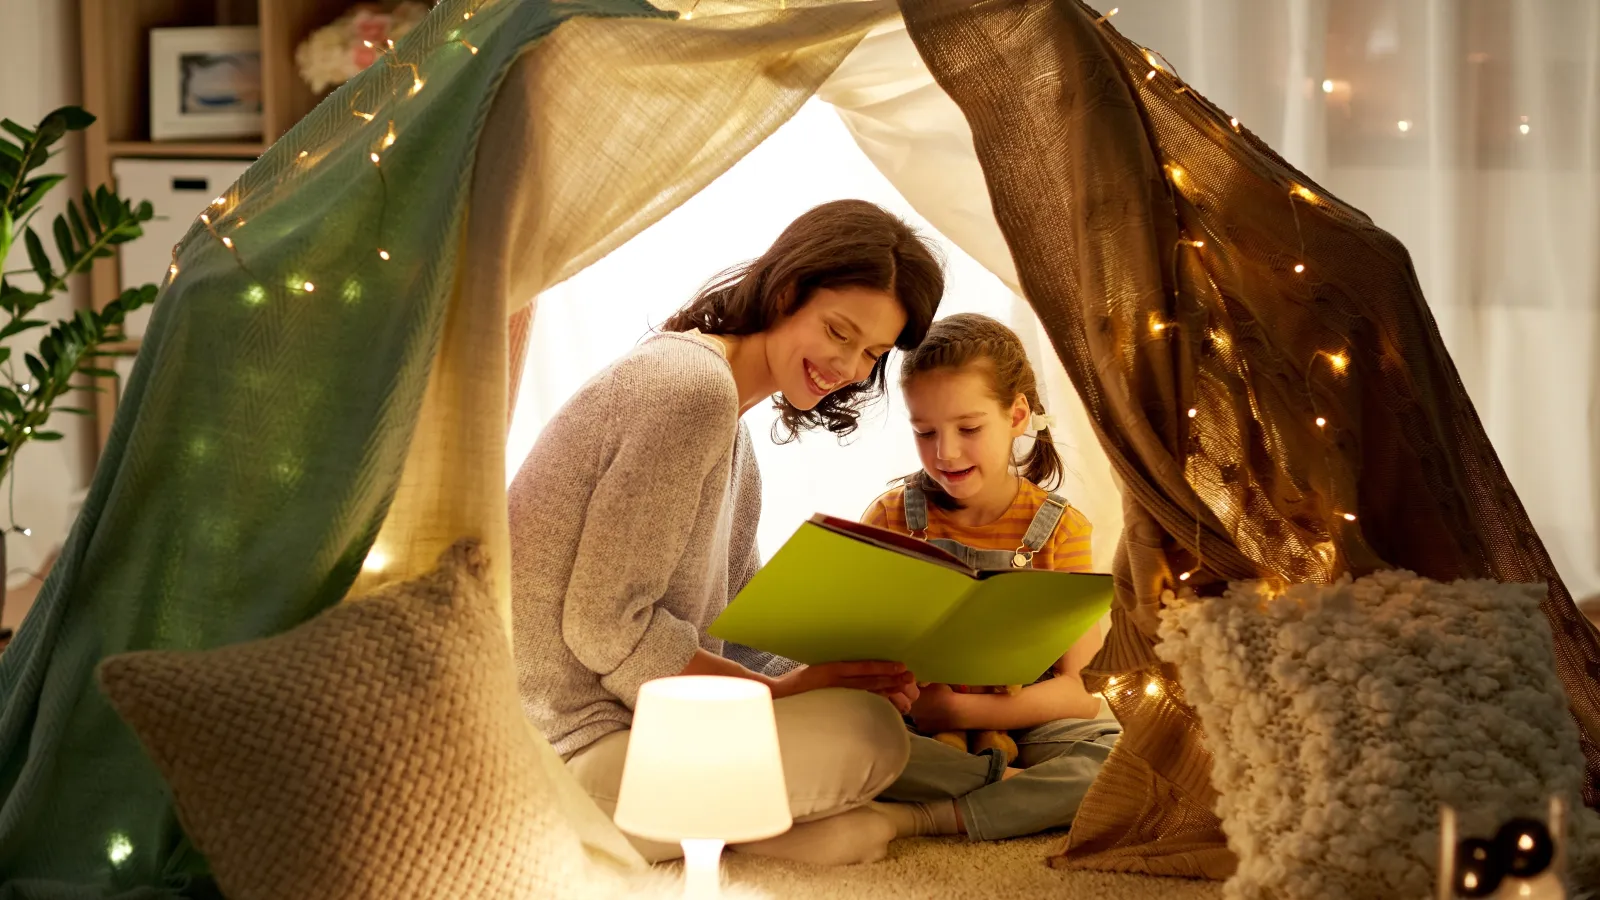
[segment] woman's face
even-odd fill
[[[905,387],[904,396],[923,468],[951,498],[968,501],[992,491],[1014,490],[1011,472],[1013,441],[1025,432],[1029,413],[1028,401],[1019,394],[1009,406],[996,400],[990,388],[987,373],[968,367],[957,369],[941,369],[920,373]]]
[[[804,305],[766,332],[766,359],[779,391],[792,406],[805,411],[814,408],[827,394],[868,377],[878,359],[894,347],[894,341],[905,327],[908,317],[899,302],[891,293],[871,288],[851,286],[838,288],[818,288]]]

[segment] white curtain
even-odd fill
[[[1277,149],[1285,158],[1404,242],[1454,361],[1508,473],[1563,578],[1577,598],[1600,595],[1600,3],[1595,0],[1116,0],[1120,10],[1110,22],[1129,37],[1162,53],[1184,79]]]

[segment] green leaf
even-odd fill
[[[19,162],[21,161],[23,152],[21,148],[4,138],[0,136],[0,156],[4,156],[12,160]]]
[[[83,192],[81,202],[84,215],[94,234],[98,235],[104,230],[95,208],[93,196],[86,188]]]
[[[0,328],[0,340],[33,328],[48,326],[48,322],[37,320],[17,319]]]
[[[32,354],[25,354],[25,360],[27,367],[32,375],[42,384],[49,381],[49,372],[44,363]]]
[[[0,411],[13,416],[20,416],[24,410],[20,399],[16,392],[7,387],[0,387]]]
[[[69,200],[67,204],[67,213],[73,234],[79,246],[88,248],[92,242],[84,221],[77,208],[77,204]]]
[[[19,217],[24,216],[40,203],[48,191],[63,180],[66,176],[59,174],[50,174],[35,178],[27,182],[19,193],[19,197],[14,214]]]
[[[56,112],[65,116],[66,126],[69,130],[84,130],[96,121],[96,117],[80,107],[74,106],[61,107]]]
[[[64,216],[58,215],[53,224],[53,230],[56,246],[59,252],[64,271],[70,272],[73,268],[79,254],[66,220]]]
[[[25,232],[25,240],[31,265],[43,283],[48,285],[54,278],[54,273],[49,259],[45,252],[42,242],[35,230],[30,227]]]
[[[24,147],[32,143],[36,137],[35,133],[8,118],[0,121],[0,128],[2,128],[19,138]]]
[[[33,439],[41,441],[57,441],[62,439],[63,435],[59,432],[45,431],[35,431],[30,435]]]
[[[0,263],[2,263],[8,255],[14,238],[14,220],[8,208],[0,207]]]
[[[42,148],[46,148],[54,144],[62,138],[67,132],[67,122],[66,117],[60,109],[46,116],[37,128],[38,146]]]
[[[0,347],[0,365],[9,360],[12,352],[11,348],[7,347]]]
[[[154,215],[154,209],[150,201],[141,201],[134,215],[140,222],[149,221]]]
[[[10,193],[20,173],[14,161],[4,157],[0,157],[0,189]]]

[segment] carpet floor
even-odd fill
[[[1104,900],[1215,900],[1221,896],[1221,883],[1051,869],[1044,860],[1063,840],[1058,834],[980,844],[957,838],[908,839],[893,842],[888,859],[869,865],[825,868],[732,853],[723,855],[726,883],[732,888],[781,900],[973,900],[992,897],[1080,897]]]

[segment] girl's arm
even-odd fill
[[[1082,685],[1081,669],[1098,652],[1102,639],[1098,624],[1077,641],[1055,665],[1055,677],[1026,687],[1018,695],[996,694],[959,694],[942,685],[924,688],[910,712],[920,731],[929,732],[959,730],[1011,730],[1029,728],[1059,719],[1092,719],[1099,715],[1101,707],[1099,698],[1088,693]]]

